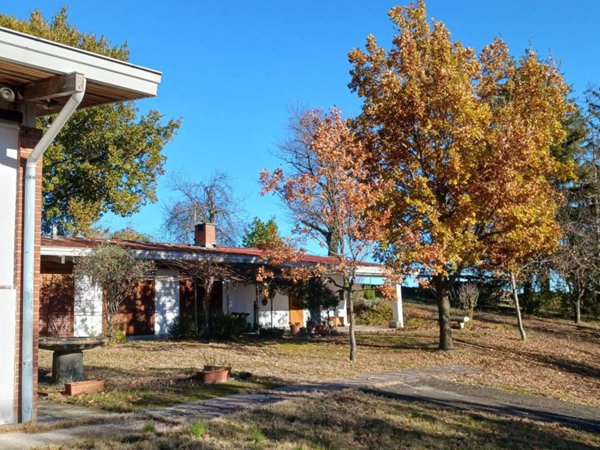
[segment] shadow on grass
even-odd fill
[[[567,359],[556,356],[544,354],[540,354],[534,351],[528,351],[512,348],[509,350],[511,354],[517,355],[553,368],[572,373],[596,378],[600,378],[600,367],[594,365]],[[473,342],[459,338],[455,338],[454,340],[464,345],[477,348],[483,350],[491,350],[503,352],[508,350],[500,346],[489,345]]]
[[[272,407],[259,409],[231,419],[215,432],[225,433],[225,427],[242,423],[258,428],[271,444],[276,446],[294,445],[298,448],[360,448],[375,449],[408,448],[548,448],[579,449],[594,448],[574,432],[562,430],[508,417],[501,410],[499,415],[494,411],[478,411],[468,403],[459,408],[438,402],[425,402],[409,397],[384,397],[372,394],[344,393],[320,399],[276,405]]]
[[[382,389],[363,389],[362,391],[367,394],[408,402],[419,402],[431,405],[435,408],[449,408],[470,411],[479,411],[500,416],[506,416],[512,418],[525,418],[542,422],[557,423],[576,429],[582,430],[594,433],[600,433],[600,419],[587,418],[577,417],[576,415],[543,409],[513,404],[506,401],[506,393],[500,393],[504,397],[500,404],[496,404],[484,401],[480,402],[463,400],[456,397],[446,399],[436,398],[432,396],[426,391],[418,393],[397,393]]]

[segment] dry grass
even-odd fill
[[[97,396],[83,396],[73,401],[121,411],[160,404],[174,403],[282,384],[357,376],[364,373],[448,364],[462,364],[482,370],[479,374],[453,378],[460,382],[484,385],[551,397],[600,407],[600,329],[596,326],[576,326],[568,321],[533,318],[525,319],[525,325],[529,335],[528,343],[521,342],[512,316],[487,313],[476,314],[475,319],[466,329],[454,333],[456,350],[452,352],[437,352],[437,326],[434,309],[420,305],[412,305],[407,308],[407,328],[389,333],[359,335],[358,362],[348,362],[347,336],[340,336],[317,340],[285,339],[271,342],[249,339],[235,343],[213,343],[154,341],[133,341],[126,344],[85,351],[84,360],[88,377],[107,380],[108,394]],[[225,388],[207,388],[189,384],[189,377],[209,360],[224,360],[232,366],[234,371],[247,371],[253,374],[252,380]],[[51,352],[41,351],[40,367],[50,371]]]
[[[587,449],[600,447],[600,437],[592,433],[578,431],[558,425],[471,411],[445,409],[423,403],[413,403],[356,392],[344,392],[338,394],[293,400],[201,424],[202,433],[193,433],[194,423],[162,433],[142,431],[134,435],[90,440],[74,444],[71,448],[108,450],[193,449],[356,449],[440,448],[481,449],[504,448],[535,449],[542,448],[565,449]]]

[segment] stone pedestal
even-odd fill
[[[68,382],[74,382],[84,380],[83,357],[83,350],[89,349],[104,345],[108,342],[107,338],[101,337],[84,337],[62,338],[43,337],[39,339],[39,348],[53,351],[53,364],[52,371],[54,383],[61,384]]]
[[[54,351],[53,353],[52,374],[54,383],[59,384],[75,381],[80,381],[84,379],[83,354],[82,350],[75,350],[73,351]]]

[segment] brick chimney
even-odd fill
[[[195,225],[195,230],[194,245],[207,248],[212,248],[216,247],[216,225],[211,223],[201,223]]]

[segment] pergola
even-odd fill
[[[0,344],[0,424],[35,420],[36,415],[38,314],[41,206],[41,162],[44,152],[76,109],[155,96],[161,79],[160,72],[54,42],[6,29],[0,27],[0,185],[2,214],[0,218]],[[44,132],[35,129],[35,117],[56,113],[53,124]]]

